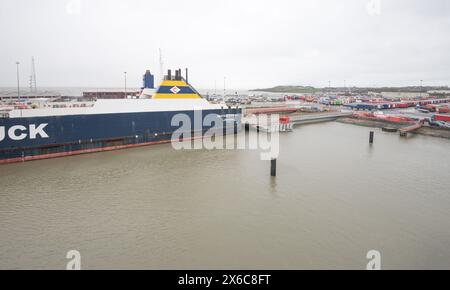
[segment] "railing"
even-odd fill
[[[9,112],[0,112],[0,118],[4,119],[8,119],[10,117]]]

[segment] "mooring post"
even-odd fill
[[[369,142],[371,144],[373,144],[374,140],[374,131],[370,131]]]
[[[272,177],[276,177],[276,173],[277,159],[271,159],[271,175]]]

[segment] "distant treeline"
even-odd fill
[[[309,86],[276,86],[276,87],[261,89],[255,89],[250,91],[254,91],[269,92],[282,93],[314,93],[324,90],[322,89],[321,89]]]
[[[277,86],[270,88],[258,89],[250,90],[253,91],[267,92],[282,93],[288,93],[309,94],[321,92],[334,92],[338,91],[345,92],[351,91],[353,93],[357,93],[366,94],[369,92],[375,92],[379,93],[384,92],[416,92],[439,91],[450,91],[450,88],[447,86],[426,86],[422,87],[418,86],[396,87],[333,87],[317,88],[310,86]]]

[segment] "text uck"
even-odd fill
[[[48,134],[44,130],[49,124],[46,123],[37,125],[35,124],[29,124],[28,128],[22,125],[16,125],[12,126],[8,129],[5,128],[5,126],[0,126],[0,141],[2,141],[7,137],[12,140],[17,141],[23,140],[28,137],[31,139],[35,139],[39,136],[41,138],[49,138]]]

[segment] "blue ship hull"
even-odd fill
[[[149,112],[89,115],[76,115],[18,118],[0,118],[0,129],[2,129],[0,136],[0,163],[9,163],[48,158],[118,149],[170,142],[173,133],[180,126],[172,126],[171,121],[173,116],[180,113],[188,115],[192,121],[191,133],[194,137],[194,111],[173,111],[171,112]],[[37,126],[45,123],[45,133],[49,136],[44,138],[38,135],[31,138],[31,130],[16,131],[15,135],[27,134],[27,137],[20,140],[13,140],[8,134],[8,128],[19,125],[30,129],[30,125]],[[207,114],[216,114],[219,121],[223,122],[222,116],[229,114],[241,114],[241,109],[233,109],[229,110],[206,110],[201,112],[203,120]],[[238,117],[235,125],[236,130],[240,129],[240,120]],[[202,132],[208,131],[211,126],[202,126]],[[223,126],[230,127],[228,123]]]

